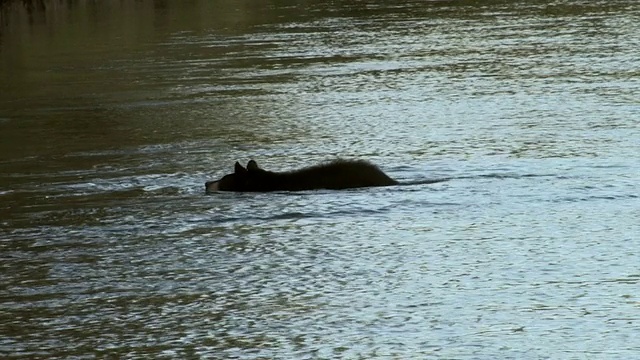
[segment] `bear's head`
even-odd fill
[[[260,179],[266,171],[260,169],[254,160],[250,160],[245,168],[238,162],[235,163],[234,169],[234,173],[223,176],[220,180],[206,182],[205,187],[207,193],[218,191],[234,191],[239,192],[260,191],[261,184]]]

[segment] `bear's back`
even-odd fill
[[[274,173],[279,177],[278,181],[283,188],[278,190],[293,190],[332,189],[342,189],[377,186],[386,186],[398,184],[397,182],[389,177],[376,166],[365,161],[357,161],[339,160],[332,162],[318,165],[291,172],[283,173]]]

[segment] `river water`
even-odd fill
[[[636,0],[592,1],[198,1],[61,2],[9,1],[0,10],[0,352],[2,358],[417,359],[422,358],[491,359],[626,359],[640,357],[640,55],[640,5]],[[271,171],[292,169],[336,158],[369,159],[402,183],[444,179],[439,183],[353,190],[260,194],[204,194],[204,182],[231,172],[234,162],[252,159]]]

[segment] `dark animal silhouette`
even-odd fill
[[[332,189],[336,190],[353,188],[396,185],[398,182],[389,177],[374,165],[365,161],[340,160],[288,172],[272,172],[259,168],[255,160],[250,160],[245,168],[237,162],[235,164],[234,173],[226,175],[219,180],[206,182],[205,187],[207,193],[218,191],[254,192],[287,191],[296,191],[320,189]]]

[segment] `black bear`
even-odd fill
[[[256,192],[283,191],[296,191],[320,189],[343,189],[364,187],[396,185],[398,182],[389,177],[376,166],[365,161],[359,161],[339,160],[290,172],[272,172],[259,168],[255,160],[250,160],[245,168],[236,161],[234,173],[226,175],[219,180],[206,182],[205,187],[207,193],[219,191]]]

